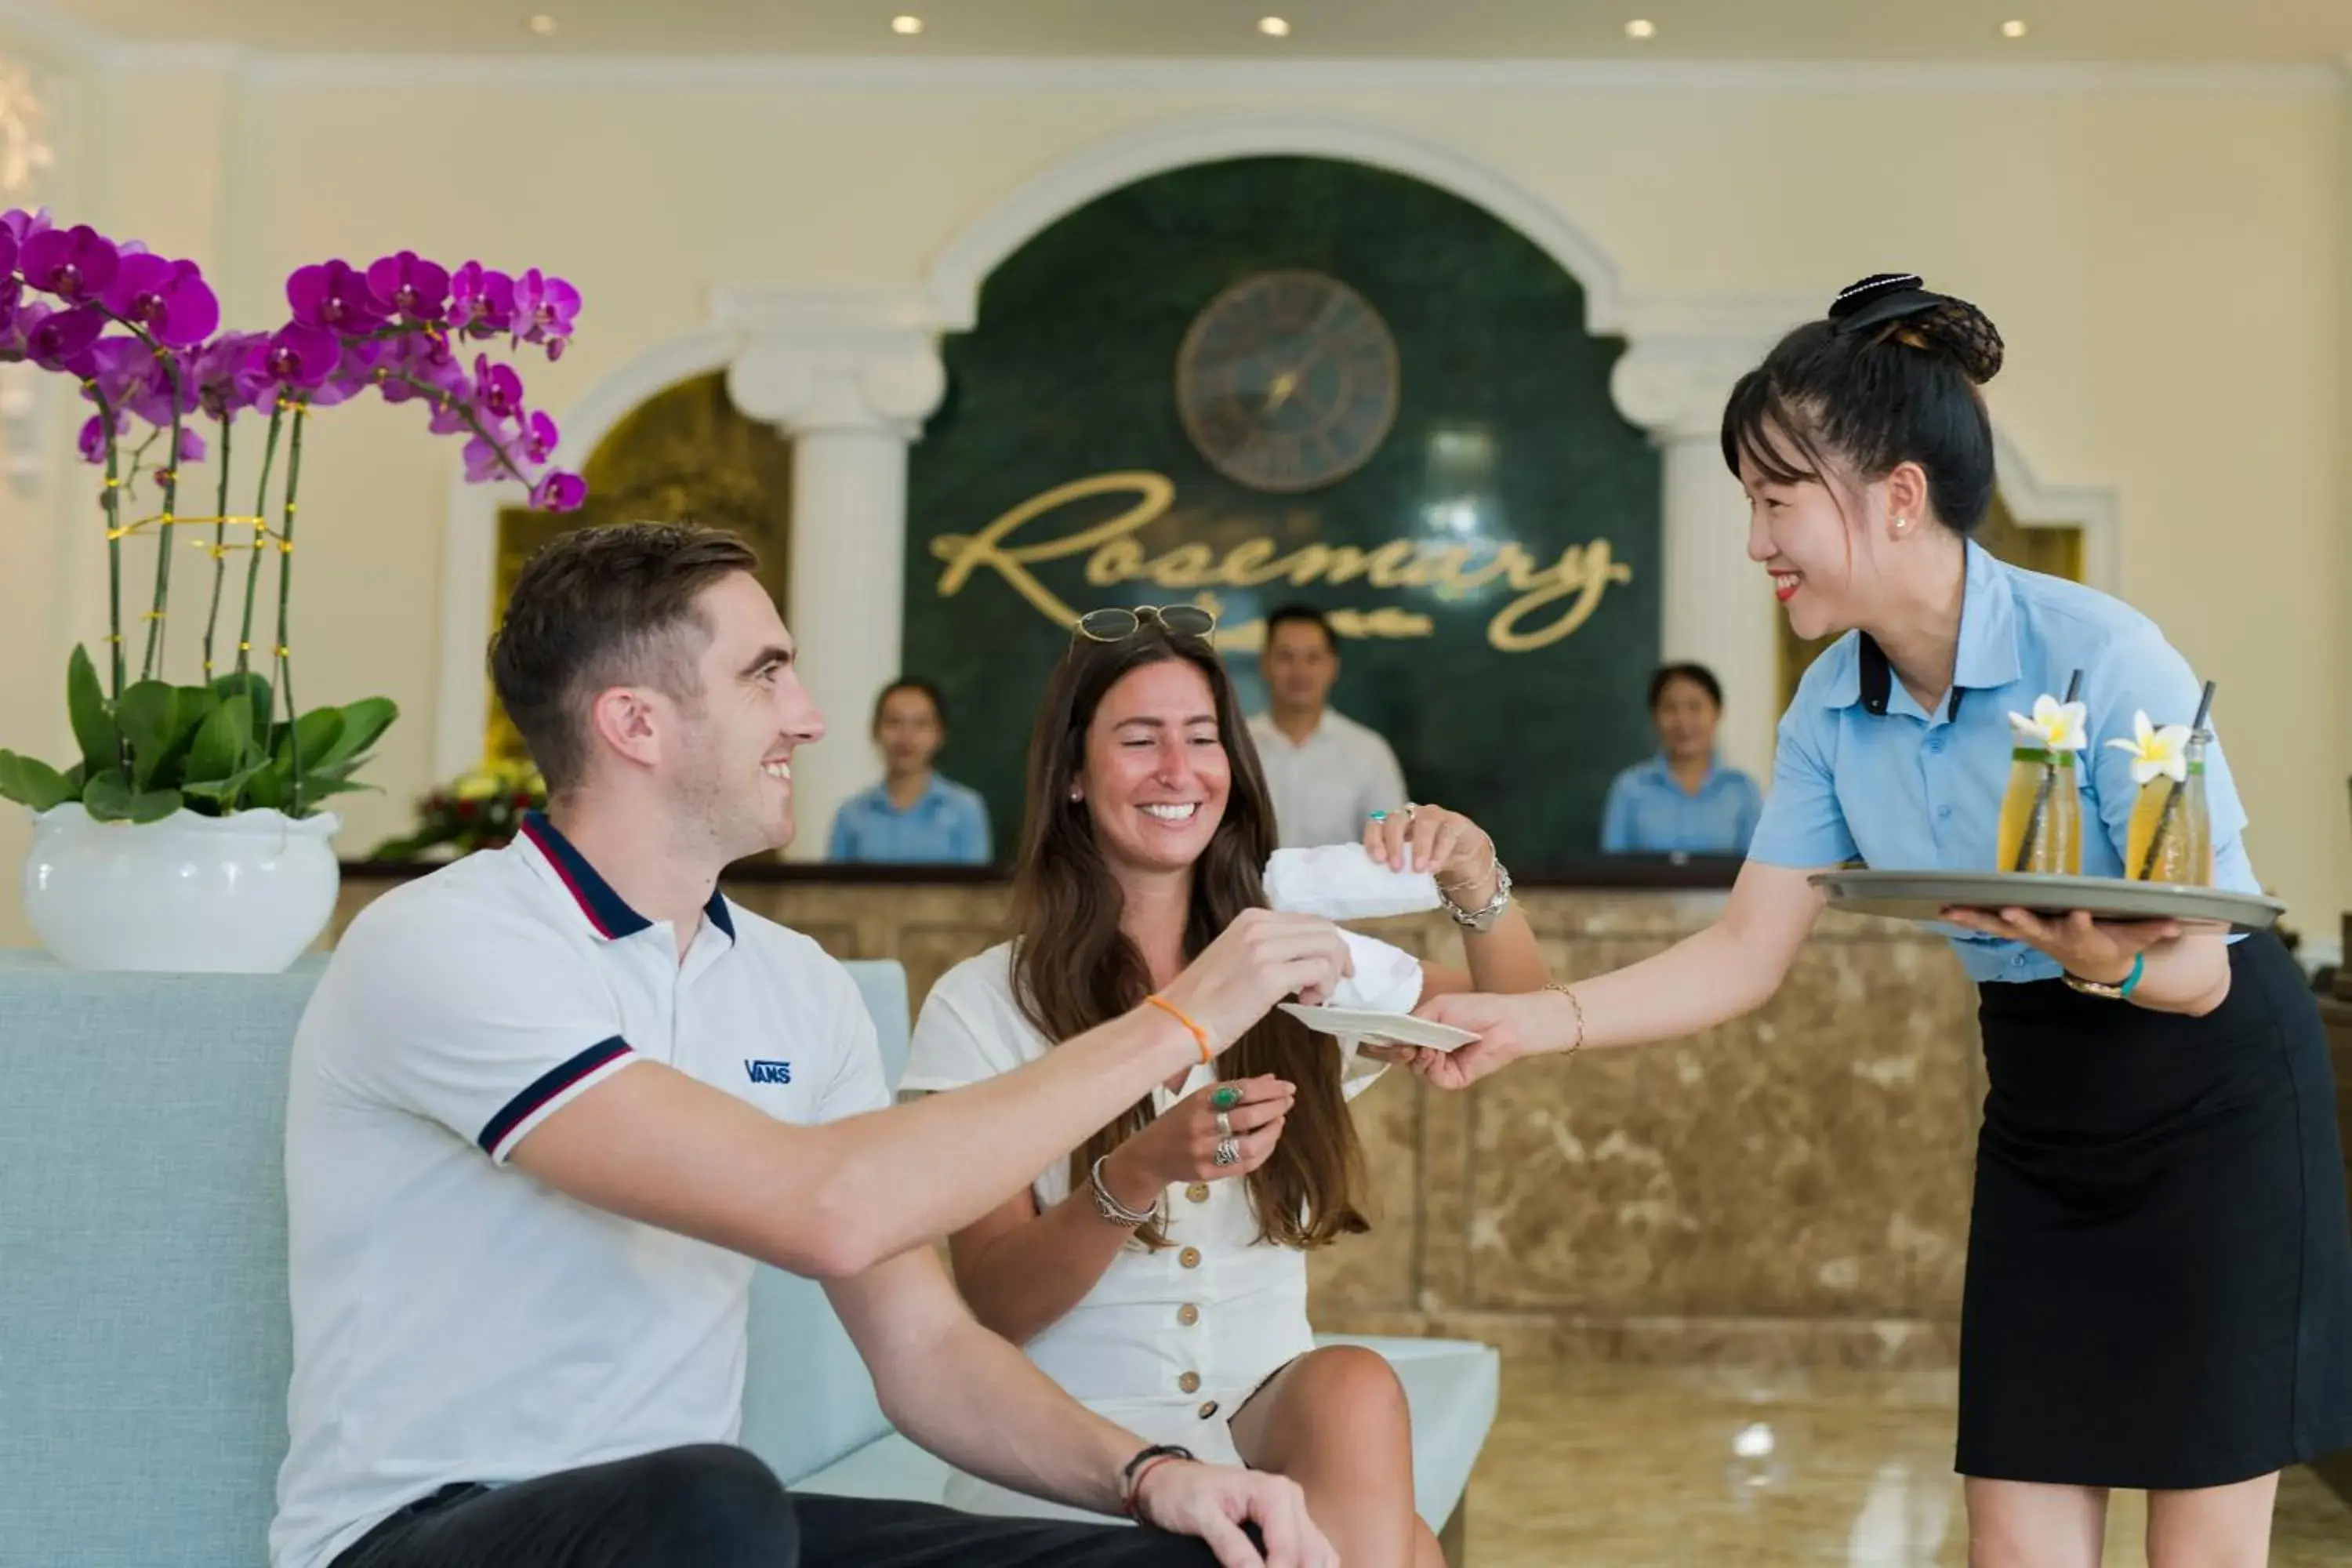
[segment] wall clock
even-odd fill
[[[1364,297],[1335,279],[1307,269],[1253,274],[1223,291],[1200,312],[1182,341],[1176,366],[1177,405],[1186,433],[1207,461],[1226,477],[1259,491],[1295,493],[1330,485],[1358,469],[1378,450],[1398,412],[1400,378],[1396,343],[1384,321]]]

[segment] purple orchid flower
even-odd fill
[[[543,412],[532,413],[521,426],[520,437],[524,463],[535,468],[546,464],[551,457],[559,439],[559,429],[552,418]]]
[[[578,475],[560,470],[551,470],[533,487],[530,497],[530,505],[538,510],[553,512],[566,512],[577,510],[584,501],[587,493],[584,480]]]
[[[107,437],[107,416],[98,414],[87,420],[79,433],[77,442],[78,452],[83,461],[94,465],[102,463],[105,458]],[[118,438],[130,433],[130,421],[127,415],[118,411],[112,416],[113,434]]]
[[[494,422],[520,417],[523,410],[524,385],[519,374],[508,365],[492,363],[487,354],[478,354],[475,365],[476,396],[481,411]]]
[[[328,379],[312,393],[307,402],[314,408],[329,407],[350,400],[375,385],[378,369],[389,355],[390,344],[382,342],[367,340],[346,340],[341,342],[335,365]]]
[[[446,269],[407,250],[372,262],[365,274],[368,288],[383,313],[419,321],[441,320],[446,310],[451,278]]]
[[[232,332],[223,334],[196,353],[188,379],[194,384],[198,407],[215,421],[227,421],[239,412],[260,404],[272,395],[274,381],[256,365],[257,353],[269,342],[261,334]]]
[[[450,297],[450,318],[452,325],[478,337],[497,336],[509,331],[515,317],[514,280],[502,272],[484,268],[478,261],[468,261],[452,277]]]
[[[287,325],[255,347],[251,363],[274,384],[310,390],[323,384],[336,369],[340,359],[340,342],[333,332],[297,322]]]
[[[5,229],[20,244],[25,239],[51,226],[47,211],[44,208],[37,211],[14,208],[0,214],[0,229]]]
[[[181,464],[202,461],[207,453],[206,443],[194,428],[184,426],[180,431],[177,461]]]
[[[560,357],[562,343],[571,337],[582,300],[577,289],[562,278],[546,278],[535,268],[525,272],[515,283],[515,325],[525,342],[546,344],[550,359]]]
[[[514,468],[513,458],[503,444],[496,444],[477,435],[467,441],[463,450],[467,481],[470,483],[481,483],[509,476]]]
[[[0,277],[0,344],[7,343],[12,335],[12,331],[19,308],[22,286],[20,279],[13,276]],[[0,360],[7,357],[5,352],[0,352]]]
[[[365,333],[385,323],[383,312],[369,286],[366,276],[338,259],[298,268],[288,279],[287,294],[297,324],[346,333]]]
[[[148,392],[150,380],[156,369],[156,358],[148,347],[134,337],[120,336],[102,339],[89,347],[89,393],[110,406],[124,410]],[[164,422],[169,423],[168,406],[164,412]]]
[[[6,277],[15,273],[20,245],[13,230],[4,226],[0,226],[0,277]]]
[[[47,229],[20,240],[18,265],[28,285],[78,304],[99,297],[113,281],[120,268],[120,249],[87,225],[67,230]]]
[[[205,340],[219,325],[220,307],[216,297],[194,263],[134,253],[122,258],[119,273],[105,293],[105,303],[115,314],[145,329],[156,341],[173,347],[188,347]]]
[[[398,405],[422,396],[461,397],[469,392],[469,384],[455,355],[439,333],[421,331],[396,341],[380,375],[381,395],[385,402]]]
[[[84,307],[47,314],[27,331],[27,356],[43,369],[61,370],[85,377],[96,367],[90,353],[107,322],[103,313],[94,308]]]
[[[0,363],[20,362],[29,358],[29,334],[52,310],[37,300],[16,300],[4,320],[0,320]],[[13,295],[19,282],[12,279],[0,288],[0,293]]]

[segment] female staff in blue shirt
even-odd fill
[[[1737,855],[1745,853],[1761,811],[1761,796],[1754,781],[1741,770],[1722,766],[1713,746],[1722,710],[1722,689],[1713,672],[1696,662],[1664,665],[1651,677],[1648,707],[1662,746],[1656,756],[1622,771],[1612,782],[1604,807],[1601,848],[1607,854],[1690,854]]]
[[[884,780],[844,802],[833,822],[828,858],[835,862],[986,865],[992,858],[992,837],[984,802],[977,792],[939,775],[933,763],[946,739],[945,707],[937,689],[928,680],[908,677],[894,681],[877,700],[871,733],[886,764]]]
[[[2100,1560],[2108,1489],[2147,1489],[2151,1562],[2261,1563],[2279,1468],[2352,1444],[2352,1241],[2323,1028],[2302,973],[2277,939],[2010,911],[1948,914],[1954,945],[1976,982],[1990,1088],[1980,1135],[1964,1295],[1957,1468],[1966,1479],[1973,1564],[2093,1568]],[[2001,341],[1983,314],[1906,276],[1878,277],[1843,292],[1826,319],[1796,329],[1732,393],[1722,446],[1751,503],[1748,547],[1802,637],[1846,634],[1809,669],[1780,724],[1774,789],[1722,918],[1664,954],[1538,997],[1441,997],[1423,1015],[1483,1036],[1454,1055],[1395,1052],[1436,1083],[1459,1087],[1519,1057],[1685,1037],[1755,1008],[1774,994],[1824,902],[1809,876],[1858,858],[1881,868],[1991,868],[2011,738],[2008,717],[2081,672],[2094,742],[2131,733],[2134,712],[2184,722],[2198,708],[2199,682],[2151,620],[2104,594],[2002,564],[1968,540],[1994,493],[1990,426],[1978,387],[2000,367]],[[2084,872],[2116,877],[2135,793],[2126,755],[2097,744],[2085,754]],[[2207,771],[2218,884],[2258,890],[2242,837],[2246,818],[2218,749]]]

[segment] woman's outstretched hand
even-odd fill
[[[1548,991],[1517,995],[1468,993],[1437,996],[1416,1009],[1416,1016],[1476,1034],[1480,1037],[1450,1052],[1425,1047],[1366,1044],[1359,1047],[1362,1055],[1407,1068],[1438,1087],[1458,1090],[1526,1056],[1565,1048],[1573,1040],[1574,1018],[1568,1001],[1556,993]]]

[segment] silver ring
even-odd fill
[[[1213,1120],[1216,1131],[1221,1139],[1231,1139],[1234,1133],[1228,1111],[1219,1110],[1214,1113]]]
[[[1229,1135],[1220,1139],[1214,1147],[1213,1153],[1213,1163],[1219,1166],[1231,1166],[1239,1163],[1240,1153],[1236,1140]]]
[[[1409,824],[1412,821],[1419,808],[1416,803],[1407,802],[1402,808],[1403,818]]]

